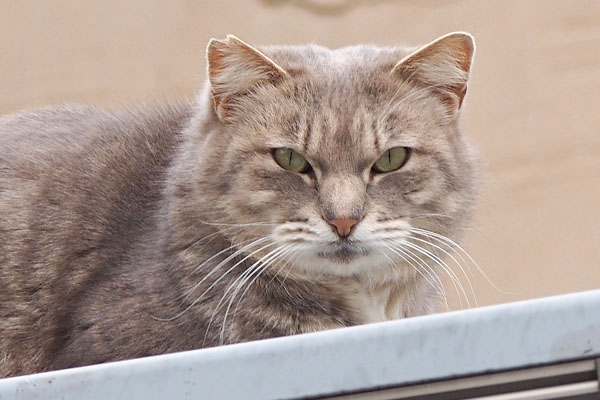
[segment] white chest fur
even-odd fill
[[[434,311],[429,291],[419,280],[402,283],[389,283],[372,286],[360,281],[354,281],[348,288],[351,292],[349,292],[350,301],[363,323],[371,323],[398,319],[408,317],[428,314]]]

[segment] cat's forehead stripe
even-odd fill
[[[307,152],[311,141],[312,133],[312,123],[310,118],[304,118],[303,131],[302,144],[303,152]]]

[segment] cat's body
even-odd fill
[[[265,48],[265,55],[234,38],[209,44],[209,85],[194,104],[111,114],[91,107],[60,107],[20,113],[0,120],[0,377],[340,327],[430,313],[435,307],[436,278],[432,244],[442,245],[424,230],[454,238],[464,226],[473,202],[475,163],[456,126],[472,52],[470,37],[456,33],[397,63],[414,49],[346,48],[336,53],[316,46]],[[375,173],[371,166],[385,150],[406,147],[406,164],[389,173]],[[422,55],[439,69],[434,76],[447,82],[430,83],[420,69]],[[468,64],[456,54],[454,68],[434,58],[448,49],[461,50]],[[291,160],[302,153],[309,169],[293,172]],[[288,148],[290,165],[282,166],[273,151]],[[403,240],[424,250],[398,246]]]

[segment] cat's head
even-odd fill
[[[459,130],[458,117],[465,93],[474,47],[472,36],[465,33],[452,33],[420,48],[384,48],[372,46],[357,46],[332,50],[315,45],[262,47],[257,49],[232,36],[222,40],[212,40],[208,46],[208,66],[209,82],[204,104],[205,122],[196,142],[195,165],[189,174],[195,199],[204,199],[205,204],[197,204],[203,223],[213,224],[245,254],[262,257],[262,266],[339,275],[365,274],[381,280],[404,274],[421,260],[431,262],[424,250],[429,242],[443,246],[441,235],[455,240],[471,211],[475,189],[476,161]]]

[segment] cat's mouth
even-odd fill
[[[342,263],[348,263],[362,256],[366,256],[370,253],[369,249],[356,243],[343,239],[331,244],[317,253],[318,256],[324,258]]]

